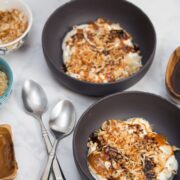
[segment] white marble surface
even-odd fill
[[[42,139],[38,122],[32,117],[26,114],[23,109],[20,95],[22,83],[26,79],[32,79],[40,83],[48,95],[49,105],[49,109],[43,118],[48,129],[47,125],[49,112],[53,105],[58,99],[65,98],[71,99],[76,108],[78,118],[88,106],[95,102],[98,99],[83,96],[75,93],[58,84],[53,78],[47,66],[43,56],[41,45],[41,35],[44,24],[50,14],[59,6],[67,2],[67,0],[26,0],[33,12],[34,20],[33,26],[29,38],[24,47],[18,51],[3,57],[6,59],[13,69],[15,82],[13,94],[4,108],[0,110],[0,123],[7,123],[11,125],[13,130],[16,155],[19,168],[16,180],[39,180],[47,158],[45,147]],[[152,92],[168,98],[165,88],[164,82],[164,78],[167,61],[170,55],[175,48],[180,45],[180,37],[179,33],[180,27],[180,0],[130,0],[135,4],[144,10],[153,22],[157,33],[157,52],[153,64],[145,77],[129,90],[136,90]],[[72,135],[62,141],[59,146],[57,154],[67,180],[80,180],[73,158],[72,147]]]

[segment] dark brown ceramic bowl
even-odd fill
[[[135,117],[140,117],[144,118],[150,122],[154,126],[154,130],[166,136],[170,144],[180,147],[180,133],[179,129],[180,125],[180,111],[177,107],[161,97],[153,94],[141,92],[126,92],[124,93],[118,93],[104,98],[96,103],[87,110],[81,117],[75,129],[73,141],[74,158],[78,169],[83,176],[83,180],[86,179],[92,180],[93,178],[90,173],[87,166],[87,143],[89,136],[93,131],[98,129],[102,123],[106,120],[114,118],[117,119],[121,119]],[[180,153],[177,153],[176,156],[179,163],[180,163]],[[180,169],[175,179],[176,180],[180,179]]]
[[[43,31],[42,40],[43,51],[48,65],[54,75],[59,82],[74,91],[83,94],[95,96],[101,96],[120,91],[124,90],[128,88],[133,85],[143,77],[148,70],[153,60],[155,52],[156,46],[156,34],[153,26],[151,22],[144,12],[134,5],[129,2],[122,0],[79,0],[70,2],[57,9],[49,18],[46,23]],[[116,23],[120,23],[122,27],[126,29],[134,38],[135,42],[139,45],[142,52],[143,58],[142,63],[143,67],[140,71],[129,78],[111,83],[103,84],[99,84],[91,83],[80,81],[69,76],[65,74],[64,70],[62,52],[61,45],[66,33],[70,31],[74,25],[84,24],[97,19],[99,17],[104,18]]]

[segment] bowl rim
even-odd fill
[[[53,67],[59,73],[63,75],[69,79],[79,83],[82,83],[88,85],[93,86],[93,85],[101,87],[107,86],[114,85],[125,82],[135,77],[140,74],[153,62],[153,58],[155,54],[156,50],[157,41],[157,37],[156,33],[155,28],[151,20],[145,12],[140,8],[134,4],[130,2],[125,0],[120,0],[132,6],[142,13],[144,17],[148,20],[152,28],[152,32],[154,37],[154,46],[150,55],[147,61],[142,67],[139,71],[126,78],[111,82],[105,83],[94,83],[82,80],[80,80],[69,75],[64,72],[61,71],[53,62],[52,58],[49,56],[45,47],[45,32],[48,27],[49,22],[54,15],[60,10],[65,7],[78,2],[85,1],[83,0],[79,0],[77,1],[70,1],[59,7],[48,17],[44,26],[42,34],[42,46],[43,52],[46,58],[45,57],[46,61],[48,58],[48,61]]]
[[[85,115],[95,106],[99,104],[103,101],[109,99],[109,98],[121,95],[136,94],[150,95],[150,96],[158,98],[165,102],[169,104],[174,108],[179,111],[179,108],[174,104],[170,101],[164,97],[160,96],[162,95],[152,93],[152,92],[141,91],[133,90],[135,91],[130,91],[118,92],[104,97],[90,105],[81,115],[78,120],[76,126],[74,130],[73,137],[72,145],[73,151],[73,155],[77,169],[78,168],[81,174],[82,173],[88,180],[89,178],[89,177],[82,167],[76,152],[77,152],[77,148],[75,148],[76,144],[75,142],[77,131],[78,133],[78,127]]]
[[[0,57],[0,62],[1,64],[2,62],[2,65],[3,65],[7,68],[8,72],[5,72],[8,77],[8,86],[6,90],[5,91],[1,97],[0,95],[0,102],[2,102],[6,101],[6,99],[10,94],[12,90],[13,86],[13,82],[14,78],[13,79],[13,74],[12,70],[10,66],[4,59]],[[0,67],[1,65],[0,64]]]
[[[14,40],[10,42],[3,44],[0,45],[0,48],[4,48],[15,44],[19,41],[21,40],[27,35],[30,30],[32,26],[33,21],[33,17],[32,12],[29,5],[24,1],[22,0],[14,0],[16,1],[23,5],[28,13],[29,15],[28,22],[28,26],[22,35]]]

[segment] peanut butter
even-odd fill
[[[13,145],[11,135],[7,128],[3,127],[0,126],[0,179],[2,179],[7,177],[13,174],[13,173],[16,169],[16,163],[14,155]]]

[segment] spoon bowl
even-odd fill
[[[74,122],[75,117],[74,108],[73,104],[70,101],[66,100],[60,100],[53,109],[50,118],[49,125],[52,132],[55,136],[57,138],[61,138],[61,136],[65,136],[69,135],[72,131],[74,127],[75,121]]]
[[[24,83],[24,85],[22,91],[22,97],[24,106],[27,112],[39,117],[42,116],[43,113],[47,111],[48,103],[47,97],[44,91],[39,84],[38,84],[34,81],[30,80],[26,80]]]

